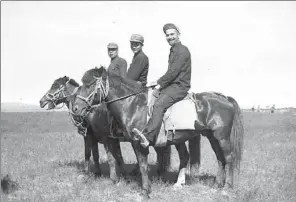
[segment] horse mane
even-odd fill
[[[81,85],[73,79],[70,79],[69,82],[70,84],[76,87],[79,87]]]
[[[80,86],[79,83],[78,83],[73,79],[71,79],[67,76],[63,76],[65,77],[61,77],[55,80],[54,83],[53,83],[51,88],[58,88],[61,86],[59,85],[64,85],[69,81],[70,84],[76,87],[79,87]]]
[[[122,85],[126,86],[131,90],[134,92],[136,92],[142,89],[143,87],[142,85],[137,83],[137,82],[126,77],[122,77],[119,75],[115,74],[111,72],[108,73],[106,69],[103,67],[99,68],[94,68],[89,70],[85,72],[81,80],[83,84],[84,85],[88,86],[92,84],[95,80],[97,76],[97,78],[100,77],[107,78],[107,74],[109,77],[109,83],[116,88],[118,88]]]
[[[104,72],[106,72],[105,68],[101,66],[100,68],[95,67],[95,68],[88,70],[85,72],[81,80],[83,84],[84,85],[88,86],[92,84],[96,78],[94,77],[100,77],[104,75]]]
[[[109,83],[116,88],[118,88],[122,85],[127,86],[132,92],[136,92],[144,88],[143,87],[143,86],[135,81],[126,77],[121,77],[120,75],[109,72],[108,77],[109,75]]]

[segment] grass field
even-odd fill
[[[37,113],[29,112],[27,113],[1,113],[1,176],[9,174],[12,180],[18,182],[19,188],[11,194],[1,194],[1,201],[124,201],[141,201],[139,190],[140,179],[131,176],[123,179],[115,186],[108,178],[108,167],[106,153],[100,144],[100,161],[103,173],[102,177],[96,178],[92,175],[85,175],[82,170],[84,160],[83,139],[72,125],[66,112],[41,112]],[[245,140],[244,145],[244,151],[240,178],[233,190],[219,190],[206,183],[216,175],[217,163],[215,156],[206,138],[202,137],[201,162],[200,173],[202,181],[195,180],[181,189],[174,190],[172,186],[177,176],[179,162],[177,153],[173,147],[172,166],[171,172],[165,175],[166,182],[162,182],[155,179],[156,173],[155,161],[156,157],[154,150],[150,149],[149,161],[150,167],[149,175],[152,180],[152,192],[150,201],[290,201],[296,201],[296,115],[286,113],[282,114],[256,113],[244,113]],[[126,171],[135,168],[136,158],[129,143],[121,143]]]

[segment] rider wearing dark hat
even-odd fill
[[[133,58],[127,73],[127,77],[140,83],[144,86],[147,84],[147,79],[149,67],[149,60],[145,53],[143,52],[142,48],[144,45],[144,37],[141,35],[137,34],[133,34],[130,39],[130,47],[134,54]]]
[[[162,122],[163,117],[167,109],[174,104],[179,101],[183,99],[187,94],[191,86],[191,55],[187,47],[182,44],[179,39],[180,33],[178,28],[172,23],[167,23],[169,24],[164,25],[163,30],[166,36],[167,41],[171,47],[169,56],[169,60],[168,69],[166,73],[155,82],[156,88],[159,92],[159,96],[155,101],[152,114],[146,126],[142,132],[136,128],[133,129],[134,137],[135,140],[139,139],[140,143],[143,147],[147,147],[151,144],[155,143],[157,135],[159,134]]]
[[[111,59],[110,66],[109,64],[108,70],[109,74],[111,72],[115,74],[122,76],[120,77],[125,77],[127,73],[127,64],[126,60],[118,56],[118,46],[116,43],[110,42],[107,47],[108,51],[108,54]]]

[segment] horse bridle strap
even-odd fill
[[[64,84],[66,85],[64,85],[58,89],[53,93],[51,94],[52,93],[47,93],[46,96],[54,105],[56,108],[56,102],[59,98],[61,93],[62,93],[62,98],[59,99],[63,99],[73,95],[77,92],[78,88],[78,87],[75,88],[71,94],[67,95],[65,93],[65,86],[69,83],[71,79],[70,79]],[[62,108],[64,105],[61,107]]]
[[[108,104],[121,100],[125,99],[132,96],[137,95],[146,91],[151,88],[153,88],[157,85],[150,85],[152,86],[147,86],[143,89],[137,92],[126,95],[112,100],[105,102],[107,101],[97,104],[98,105],[93,105],[92,104],[91,109],[95,108],[99,106],[103,103]]]
[[[109,90],[109,81],[107,76],[106,82],[106,86],[104,86],[102,77],[98,77],[100,78],[94,76],[96,83],[95,89],[88,97],[84,97],[80,95],[77,95],[77,99],[78,98],[82,100],[87,103],[88,107],[91,107],[93,102],[94,102],[95,97],[99,89],[100,93],[99,96],[100,94],[99,102],[101,102],[107,97]],[[93,82],[90,84],[89,84],[90,86]]]

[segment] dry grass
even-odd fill
[[[81,171],[84,157],[83,140],[76,132],[65,112],[47,112],[45,113],[1,113],[1,147],[2,151],[1,172],[3,176],[7,174],[19,185],[18,189],[9,194],[1,193],[1,201],[137,201],[141,201],[139,194],[140,179],[130,176],[121,180],[119,184],[115,185],[108,179],[108,166],[106,162],[106,155],[102,145],[99,146],[103,177],[97,178],[91,175],[86,175]],[[214,188],[209,184],[216,174],[217,164],[215,156],[207,140],[202,136],[202,160],[200,172],[202,181],[195,180],[180,190],[173,190],[172,184],[176,178],[179,160],[176,152],[173,148],[172,165],[172,171],[165,176],[166,182],[155,180],[156,172],[155,162],[156,156],[152,149],[149,157],[150,169],[149,175],[152,180],[152,192],[150,201],[296,201],[296,116],[289,114],[276,114],[244,113],[245,137],[244,151],[240,179],[233,190],[221,190]],[[129,143],[121,143],[127,170],[131,170],[135,167],[136,158]]]

